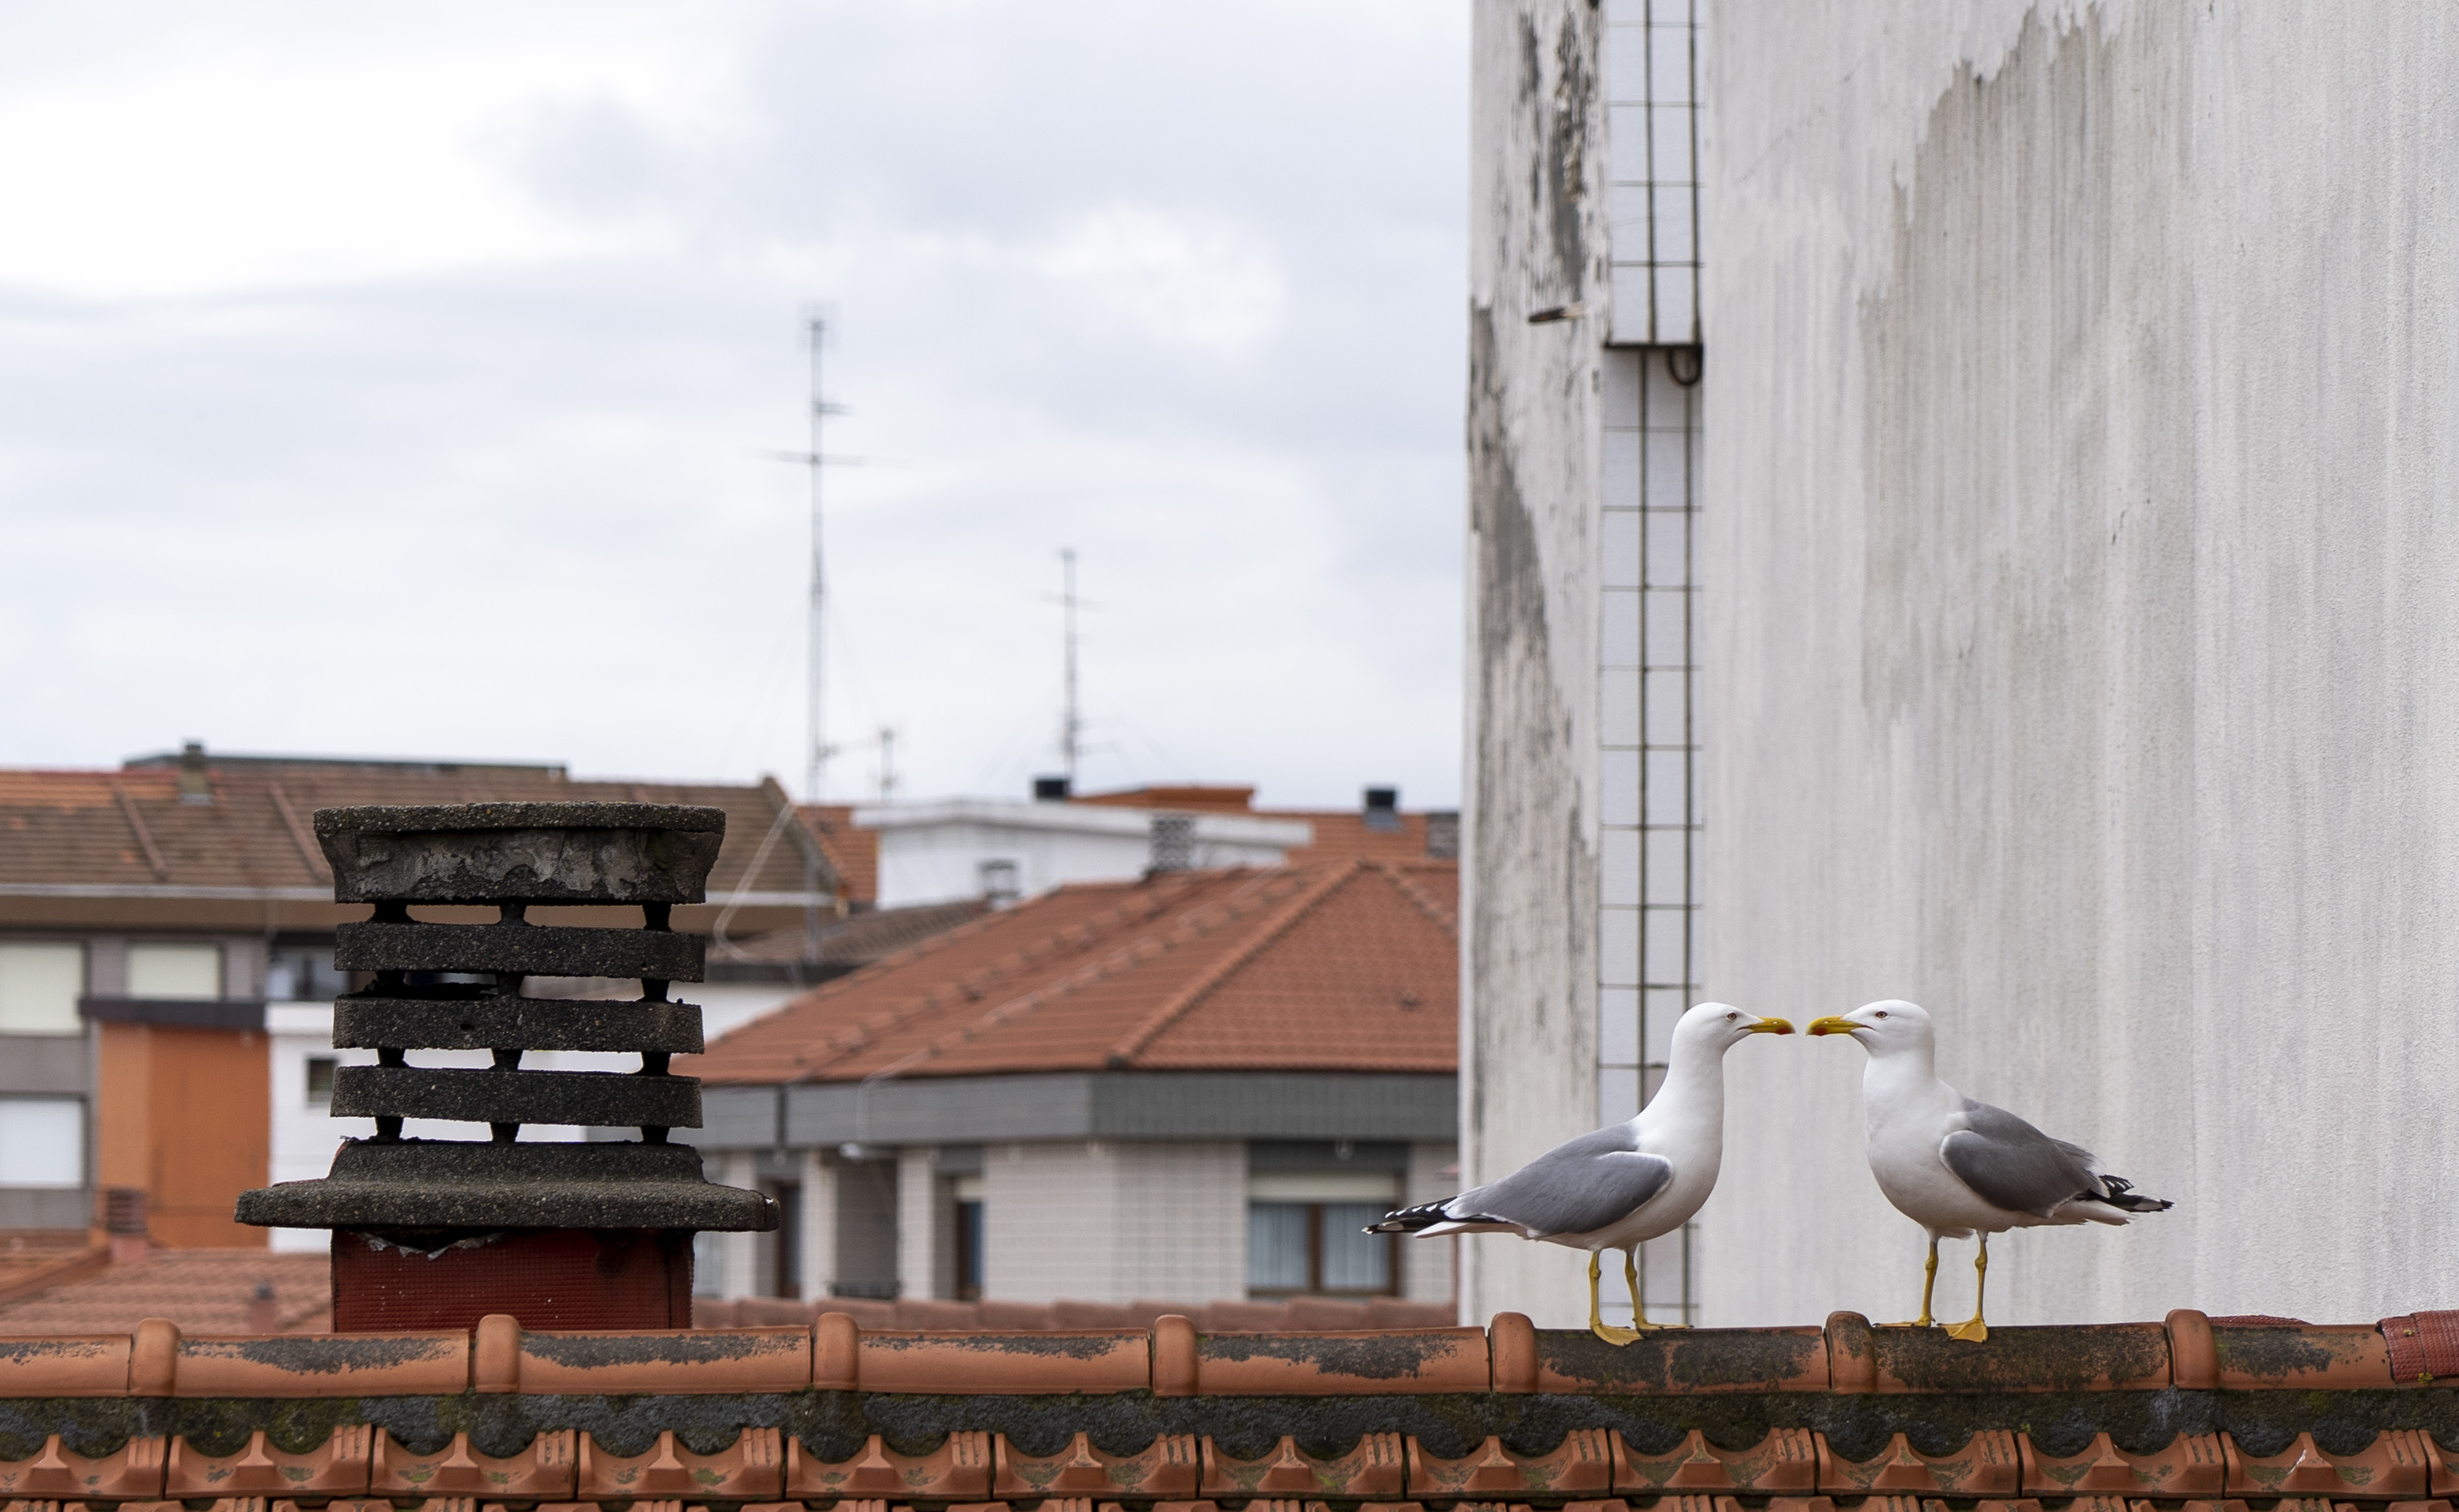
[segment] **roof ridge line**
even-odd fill
[[[1436,900],[1412,878],[1403,873],[1395,864],[1387,860],[1377,860],[1371,864],[1387,877],[1397,890],[1449,935],[1458,940],[1458,929],[1456,917],[1443,912]]]
[[[1267,918],[1249,941],[1204,972],[1154,1010],[1109,1051],[1105,1059],[1109,1066],[1124,1066],[1157,1036],[1222,985],[1321,902],[1360,872],[1364,864],[1355,858],[1333,866],[1325,875],[1280,905],[1278,913]]]

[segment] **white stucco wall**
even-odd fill
[[[962,799],[857,809],[852,820],[878,834],[876,902],[882,908],[958,901],[984,895],[982,865],[995,860],[1013,864],[1019,895],[1028,897],[1067,883],[1134,880],[1153,864],[1153,810],[1065,803]],[[1307,822],[1217,813],[1193,814],[1188,865],[1204,868],[1279,865],[1290,849],[1311,843],[1314,828]]]
[[[2442,4],[2037,7],[1974,0],[1872,0],[1833,8],[1713,7],[1708,92],[1707,295],[1709,663],[1702,712],[1708,801],[1704,946],[1710,993],[1797,1019],[1894,994],[1925,1002],[1944,1025],[1943,1075],[2082,1143],[2178,1208],[2131,1228],[2039,1230],[1994,1246],[1990,1315],[2001,1323],[2155,1317],[2175,1305],[2349,1321],[2459,1302],[2459,1209],[2439,1194],[2459,1155],[2453,940],[2459,937],[2459,11]],[[1903,1317],[1919,1287],[1920,1233],[1884,1206],[1860,1163],[1858,1049],[1797,1040],[1737,1069],[1723,1186],[1705,1217],[1704,1321],[1799,1324],[1837,1307]],[[1942,1271],[1942,1314],[1969,1307],[1968,1245]]]

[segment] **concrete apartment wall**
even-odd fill
[[[1938,1015],[1945,1078],[2092,1147],[2178,1209],[2124,1230],[2036,1230],[1995,1247],[1990,1316],[2005,1323],[2157,1317],[2172,1306],[2342,1320],[2459,1303],[2459,1211],[2440,1191],[2459,1154],[2452,943],[2459,929],[2459,11],[2440,3],[2038,6],[1962,0],[1873,0],[1857,6],[1713,9],[1708,214],[1710,664],[1705,690],[1707,988],[1751,1008],[1802,1017],[1904,995]],[[1838,1041],[1786,1041],[1737,1077],[1723,1189],[1706,1214],[1705,1316],[1715,1323],[1805,1323],[1839,1306],[1902,1317],[1915,1302],[1922,1237],[1882,1203],[1860,1161],[1858,1050]],[[1569,810],[1569,777],[1532,758],[1530,830]],[[1969,1246],[1950,1246],[1939,1312],[1969,1306]],[[1488,702],[1535,758],[1534,713]],[[1579,837],[1546,838],[1559,868]]]
[[[1597,703],[1602,371],[1609,298],[1604,101],[1598,72],[1601,12],[1582,0],[1482,0],[1473,15],[1467,706],[1463,813],[1461,1186],[1477,1186],[1596,1125],[1600,767]],[[1462,1316],[1521,1310],[1546,1327],[1585,1322],[1584,1259],[1570,1251],[1489,1235],[1461,1245]]]

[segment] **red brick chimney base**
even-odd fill
[[[529,1330],[604,1330],[687,1328],[691,1326],[692,1236],[687,1231],[531,1229],[453,1238],[450,1234],[395,1241],[349,1231],[334,1231],[331,1248],[333,1328],[336,1333],[398,1332],[471,1328],[489,1313],[509,1313]],[[431,1252],[405,1247],[410,1244],[441,1246]]]

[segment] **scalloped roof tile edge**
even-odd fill
[[[2167,1390],[2386,1390],[2431,1384],[2429,1374],[2395,1380],[2391,1339],[2452,1324],[2452,1312],[2404,1313],[2372,1325],[2219,1322],[2184,1309],[2156,1323],[1999,1328],[1985,1348],[1946,1340],[1939,1331],[1873,1326],[1858,1313],[1834,1313],[1821,1328],[1668,1331],[1616,1351],[1583,1331],[1537,1331],[1523,1314],[1499,1313],[1486,1328],[1201,1334],[1186,1316],[1165,1315],[1150,1328],[1033,1333],[865,1331],[844,1312],[822,1313],[810,1326],[626,1333],[529,1332],[500,1313],[466,1333],[185,1336],[168,1320],[147,1319],[131,1334],[0,1338],[0,1398],[203,1396],[284,1398],[532,1392],[587,1396],[773,1393],[809,1389],[996,1396],[1150,1392],[1163,1396],[1353,1396],[1533,1393],[1689,1395],[1759,1392],[1981,1394]]]

